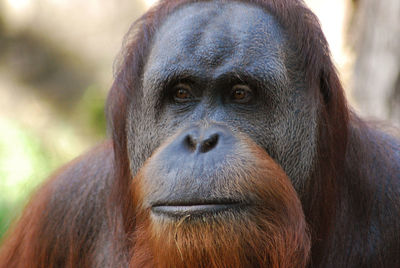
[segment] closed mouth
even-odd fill
[[[225,211],[229,211],[242,209],[246,205],[238,202],[232,203],[197,203],[175,204],[158,204],[152,206],[151,211],[155,214],[162,216],[176,217],[193,216],[198,216],[206,214],[214,214],[219,213]]]

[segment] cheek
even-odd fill
[[[275,140],[275,156],[277,161],[282,167],[288,175],[295,187],[298,188],[307,181],[313,170],[317,149],[317,131],[318,127],[317,120],[317,112],[314,106],[303,105],[303,107],[298,107],[294,111],[289,112],[287,116],[276,129]]]
[[[128,115],[127,128],[127,134],[128,156],[132,175],[134,175],[138,172],[139,168],[143,166],[144,163],[153,153],[167,138],[172,136],[177,130],[181,128],[182,120],[176,117],[168,117],[160,111],[157,116],[155,113],[156,109],[145,109],[150,111],[145,114],[141,112],[131,109]]]
[[[155,125],[155,119],[153,113],[144,114],[141,110],[143,109],[133,109],[131,108],[128,113],[127,122],[127,128],[126,130],[127,134],[128,156],[132,175],[135,175],[144,162],[160,144],[158,131]]]
[[[246,132],[256,141],[258,145],[266,150],[269,155],[280,164],[295,186],[303,184],[311,174],[315,163],[315,158],[317,147],[317,131],[318,127],[317,120],[317,105],[306,102],[306,96],[300,96],[292,97],[282,95],[282,99],[275,100],[275,107],[273,111],[269,110],[258,111],[258,114],[263,114],[252,121],[250,119],[245,121],[252,122],[250,126],[245,126]]]

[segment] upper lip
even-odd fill
[[[239,201],[229,200],[192,200],[190,201],[164,202],[158,202],[152,205],[152,212],[158,214],[163,214],[163,215],[179,217],[189,215],[200,215],[210,213],[215,213],[228,210],[238,209],[246,205],[245,203]]]
[[[151,205],[152,207],[163,206],[185,206],[202,205],[206,205],[227,204],[232,204],[243,203],[243,202],[239,200],[227,199],[193,199],[189,200],[171,200],[159,201],[155,202]]]

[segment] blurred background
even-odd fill
[[[151,6],[155,0],[117,0],[113,1],[91,0],[0,0],[0,237],[26,202],[28,194],[55,169],[88,149],[105,138],[104,102],[113,79],[112,72],[113,61],[121,46],[124,34],[128,31],[130,24]],[[364,117],[380,119],[400,126],[400,0],[306,0],[308,4],[320,19],[331,48],[334,59],[352,106]]]

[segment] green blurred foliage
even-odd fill
[[[82,97],[78,103],[78,105],[76,109],[77,117],[80,117],[83,122],[88,124],[88,128],[92,132],[89,134],[96,136],[104,137],[106,128],[106,121],[104,112],[106,99],[105,94],[103,94],[101,88],[97,85],[93,84],[88,87],[85,91]]]
[[[20,213],[32,192],[57,168],[83,152],[91,146],[104,138],[106,130],[106,122],[104,114],[104,106],[106,97],[104,81],[98,74],[99,66],[87,59],[63,47],[63,43],[54,43],[44,34],[28,28],[18,32],[11,32],[3,22],[0,7],[0,89],[10,93],[4,95],[0,90],[0,97],[5,97],[7,109],[0,109],[0,240],[11,223]],[[33,111],[34,105],[13,105],[21,100],[25,103],[30,104],[34,101],[41,111]],[[46,118],[36,118],[44,114]],[[9,101],[6,96],[13,96]],[[42,121],[41,125],[36,120]]]
[[[54,158],[49,151],[41,143],[39,138],[13,121],[0,118],[0,205],[0,238],[8,226],[12,218],[14,218],[25,201],[27,196],[56,166],[60,164],[61,159]]]
[[[86,149],[81,146],[72,143],[77,140],[75,128],[81,127],[85,129],[85,138],[91,139],[93,144],[105,137],[106,122],[104,112],[105,95],[97,86],[89,86],[71,114],[71,119],[80,122],[73,127],[67,122],[62,123],[60,129],[55,131],[50,137],[54,136],[59,141],[53,140],[49,140],[37,133],[21,125],[15,120],[0,117],[0,240],[14,218],[16,218],[26,203],[28,198],[34,189],[53,172],[59,166],[71,159],[71,157],[62,151],[65,146],[74,146],[73,152],[75,156]],[[85,140],[83,143],[91,144]],[[57,133],[63,134],[57,137]]]

